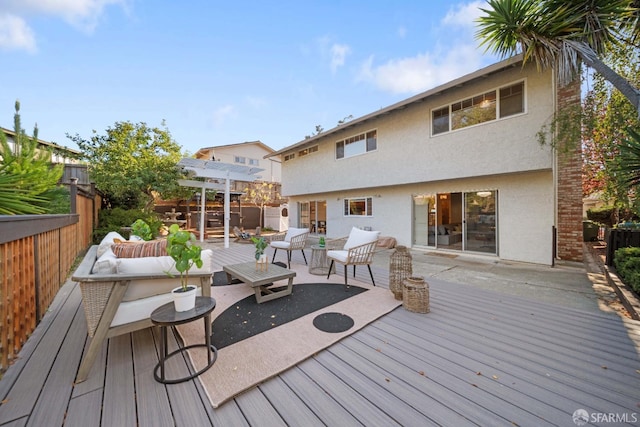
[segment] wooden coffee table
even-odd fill
[[[227,275],[228,283],[235,277],[250,286],[254,289],[257,303],[261,303],[285,296],[290,295],[292,291],[293,279],[297,274],[293,271],[274,264],[269,264],[266,271],[257,270],[255,261],[246,263],[227,265],[223,266],[223,270]],[[288,279],[288,285],[283,289],[273,290],[268,288],[274,281]]]

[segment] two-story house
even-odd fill
[[[551,265],[557,259],[582,260],[581,224],[582,210],[579,142],[574,150],[562,153],[539,141],[537,133],[550,123],[558,106],[578,102],[580,98],[579,85],[557,89],[553,71],[540,72],[532,65],[523,66],[519,56],[492,65],[274,152],[272,156],[282,156],[282,193],[289,198],[290,223],[333,237],[345,236],[353,226],[381,231],[381,235],[394,237],[399,244],[411,247],[488,255],[503,259]]]

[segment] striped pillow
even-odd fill
[[[166,250],[167,242],[165,238],[151,241],[131,242],[113,244],[112,249],[117,258],[130,258],[151,257],[164,256],[168,255]]]

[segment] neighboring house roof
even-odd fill
[[[81,152],[77,150],[66,147],[53,142],[50,142],[39,139],[37,139],[38,144],[45,146],[50,149],[55,150],[59,152],[67,152],[71,156],[77,156],[81,154]],[[15,131],[10,130],[2,127],[0,127],[0,130],[4,132],[8,136],[13,139],[16,135]]]
[[[267,156],[272,156],[275,150],[258,140],[259,141],[248,141],[240,143],[220,145],[216,146],[209,147],[205,147],[200,149],[196,152],[196,156],[202,153],[205,153],[211,150],[226,148],[242,147],[248,145],[256,145],[271,153]]]
[[[436,87],[377,111],[339,125],[329,130],[323,131],[318,134],[265,156],[265,158],[280,155],[289,151],[295,150],[312,145],[322,138],[368,121],[374,120],[380,117],[405,108],[412,104],[424,102],[427,98],[437,96],[450,89],[458,87],[471,82],[477,79],[483,78],[501,71],[507,68],[514,67],[522,63],[522,55],[515,56],[491,65]]]

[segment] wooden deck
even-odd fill
[[[399,308],[308,360],[213,410],[198,380],[175,385],[163,385],[154,381],[152,370],[158,359],[158,332],[153,328],[111,339],[94,366],[88,380],[74,387],[73,381],[87,345],[86,328],[79,290],[74,283],[65,284],[45,317],[26,344],[19,358],[0,381],[0,426],[266,426],[352,426],[433,426],[573,426],[572,413],[583,408],[594,417],[615,416],[637,426],[640,419],[640,323],[604,313],[574,310],[438,280],[430,279],[431,313],[418,315]],[[218,265],[245,261],[253,252],[251,245],[234,245],[215,254]],[[378,286],[387,286],[388,273],[379,268],[373,270]],[[187,362],[174,359],[168,369],[182,372],[188,369]],[[369,281],[367,269],[360,268],[362,281]],[[617,425],[609,418],[594,425]],[[302,263],[299,253],[292,261]]]

